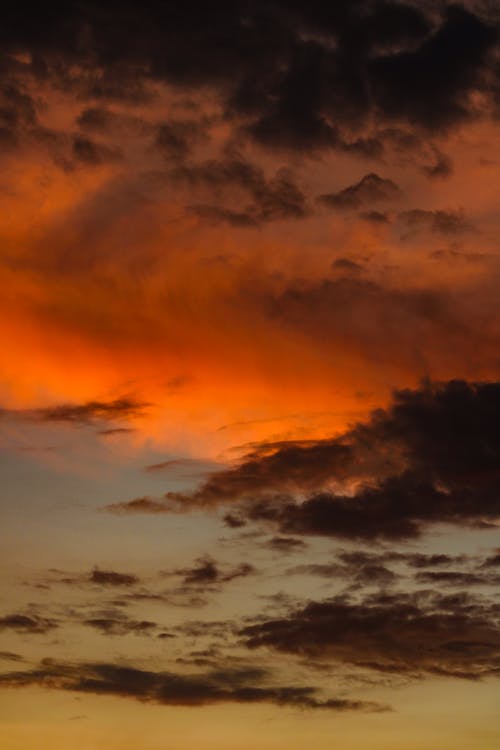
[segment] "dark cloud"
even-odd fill
[[[179,570],[178,573],[184,576],[184,582],[186,585],[197,584],[208,584],[217,582],[220,576],[220,572],[215,561],[207,557],[207,558],[200,558],[192,569]]]
[[[151,130],[151,126],[142,119],[103,107],[88,107],[83,110],[78,117],[76,122],[80,130],[93,133],[108,134],[111,132],[118,132],[124,135],[141,135]]]
[[[450,360],[456,359],[457,367],[463,367],[463,350],[477,349],[477,340],[473,345],[471,333],[474,322],[470,315],[464,315],[452,291],[438,291],[428,288],[403,288],[393,285],[388,281],[376,281],[361,274],[335,274],[334,278],[316,281],[291,281],[283,291],[267,295],[262,302],[265,313],[273,323],[278,323],[295,335],[301,333],[330,353],[363,351],[365,356],[376,363],[380,358],[380,352],[384,350],[384,365],[406,366],[415,371],[433,367],[435,362],[442,362],[443,346],[448,347]],[[439,340],[439,356],[436,347]],[[485,340],[485,351],[489,348]]]
[[[342,209],[355,209],[375,203],[391,201],[401,195],[400,189],[392,180],[381,177],[375,173],[371,173],[366,175],[358,182],[344,189],[339,192],[321,195],[318,200],[325,205],[330,207]]]
[[[139,578],[134,575],[121,573],[113,571],[107,571],[96,569],[94,569],[88,579],[93,583],[109,586],[130,586],[139,583]]]
[[[101,421],[127,419],[139,415],[149,404],[128,397],[124,397],[109,401],[90,401],[80,404],[64,404],[28,410],[0,410],[0,416],[16,419],[22,419],[43,422],[58,422],[78,425],[83,424],[90,424],[95,421]]]
[[[369,63],[373,92],[377,105],[387,116],[412,122],[434,131],[445,129],[468,118],[473,110],[469,100],[469,95],[484,84],[485,61],[497,38],[497,33],[491,26],[463,7],[453,4],[445,9],[443,20],[439,27],[416,48],[382,55]]]
[[[96,617],[83,620],[82,624],[93,628],[105,635],[115,636],[119,636],[131,634],[142,635],[148,635],[159,626],[154,622],[143,620],[134,620],[122,617],[118,618],[104,617]]]
[[[463,211],[451,211],[437,210],[433,211],[418,209],[413,209],[399,213],[399,219],[411,230],[419,230],[424,229],[438,234],[449,235],[456,235],[472,231],[474,226],[466,219]]]
[[[201,217],[217,223],[226,222],[236,226],[255,226],[270,221],[305,217],[309,212],[305,196],[294,182],[290,174],[285,170],[279,171],[274,177],[267,179],[263,170],[237,156],[221,160],[213,160],[198,164],[185,165],[175,170],[172,174],[174,181],[183,182],[213,196],[214,190],[219,199],[217,204],[200,203],[190,206],[191,210]],[[226,201],[226,206],[220,205],[220,201]]]
[[[287,572],[291,573],[306,574],[326,578],[332,580],[338,580],[343,583],[347,583],[354,588],[368,586],[384,587],[391,585],[397,581],[398,576],[383,564],[372,562],[367,562],[357,565],[353,564],[347,565],[341,565],[334,562],[325,564],[315,563],[302,565],[291,569]]]
[[[65,664],[46,659],[36,669],[0,674],[0,685],[15,687],[39,686],[49,688],[100,695],[108,695],[172,706],[203,706],[224,703],[252,704],[267,703],[281,706],[338,711],[376,711],[385,709],[380,704],[346,699],[319,699],[315,687],[266,686],[267,673],[257,668],[221,669],[198,674],[183,674],[168,672],[155,672],[124,666],[103,663]]]
[[[14,148],[29,133],[35,129],[37,122],[35,103],[30,95],[14,82],[5,82],[0,87],[0,146],[1,150]]]
[[[238,211],[227,208],[222,208],[212,205],[203,205],[199,204],[189,206],[190,212],[196,215],[201,219],[210,224],[227,224],[237,228],[245,228],[258,226],[259,222],[254,208],[250,206],[244,211]]]
[[[158,127],[155,143],[160,152],[168,159],[173,161],[186,159],[190,154],[196,144],[202,140],[204,135],[204,127],[207,123],[203,119],[199,122],[195,121],[173,121],[165,122]]]
[[[413,554],[408,554],[401,557],[407,565],[415,568],[438,567],[445,567],[459,563],[467,562],[470,559],[465,555],[452,555],[440,553],[432,554],[427,554],[415,553]]]
[[[223,571],[215,560],[207,556],[198,559],[192,568],[178,570],[176,573],[183,576],[183,583],[185,586],[214,585],[232,581],[237,578],[246,577],[255,573],[254,567],[246,562],[228,570]]]
[[[368,212],[363,212],[359,215],[363,220],[375,225],[385,225],[390,223],[390,220],[387,214],[379,211],[366,211]]]
[[[8,651],[0,651],[0,659],[7,661],[21,662],[25,659],[20,655],[16,653]]]
[[[492,567],[500,567],[500,551],[497,551],[497,553],[489,557],[484,561],[483,566],[491,568]]]
[[[110,436],[135,432],[134,428],[108,428],[110,429],[99,430],[99,434],[105,436]]]
[[[156,514],[165,513],[171,511],[171,505],[162,499],[157,499],[146,496],[131,500],[112,504],[105,506],[104,510],[111,513],[122,515],[141,513],[147,513]]]
[[[184,458],[176,458],[145,466],[144,470],[149,473],[163,472],[168,473],[179,474],[185,477],[195,477],[209,473],[215,470],[221,465],[216,462],[206,459]]]
[[[363,271],[363,266],[358,263],[347,258],[338,258],[332,263],[332,267],[334,270],[343,272],[347,274],[357,274]]]
[[[74,137],[72,147],[72,154],[74,158],[88,166],[99,166],[107,163],[119,161],[123,155],[120,149],[108,147],[107,145],[94,141],[84,136],[78,135]]]
[[[416,677],[435,675],[473,679],[500,675],[500,635],[497,605],[462,594],[444,596],[427,590],[413,594],[377,594],[358,602],[343,598],[310,603],[282,618],[264,621],[244,628],[241,633],[249,648],[267,647],[281,652],[309,658],[343,663],[383,673],[392,673]]]
[[[416,580],[420,583],[437,585],[441,584],[454,587],[465,588],[472,586],[491,586],[498,587],[500,583],[500,576],[486,576],[471,572],[455,571],[441,571],[431,571],[419,572],[416,576]]]
[[[284,536],[274,536],[264,544],[265,546],[274,551],[286,554],[304,550],[306,545],[302,539]]]
[[[239,517],[231,513],[226,513],[223,518],[225,524],[230,528],[241,528],[246,525],[245,519]]]
[[[236,505],[237,517],[272,525],[285,535],[318,535],[367,540],[375,538],[402,539],[416,537],[431,524],[445,523],[488,528],[500,517],[500,478],[498,470],[500,455],[500,384],[451,381],[443,384],[426,382],[419,389],[396,392],[390,408],[375,412],[370,420],[335,438],[328,440],[266,444],[256,448],[236,467],[214,473],[191,495],[166,493],[164,510],[224,504]],[[346,493],[341,487],[354,484],[357,488]]]
[[[27,13],[27,5],[21,2],[7,9],[0,38],[4,53],[3,64],[8,73],[29,75],[36,83],[47,81],[86,100],[140,104],[152,97],[155,85],[165,83],[189,94],[197,90],[210,91],[220,103],[225,119],[240,137],[250,137],[262,146],[311,152],[321,148],[333,148],[365,156],[380,156],[384,145],[367,128],[367,122],[385,126],[404,123],[417,130],[441,132],[479,115],[474,93],[493,103],[498,95],[499,76],[495,59],[498,37],[493,14],[477,4],[468,9],[448,1],[430,9],[407,2],[343,0],[325,8],[318,2],[222,2],[208,7],[199,0],[187,0],[182,6],[150,0],[145,5],[129,2],[118,5],[98,1],[91,3],[55,3],[50,10]],[[168,129],[168,123],[160,148],[178,155],[187,152],[183,132]],[[22,64],[15,60],[19,52],[30,57]]]
[[[350,446],[338,440],[319,442],[292,442],[281,444],[260,446],[246,456],[242,463],[233,468],[213,473],[192,497],[194,504],[208,505],[229,502],[238,498],[281,490],[307,489],[308,485],[313,488],[327,482],[335,471],[344,472],[344,468],[352,455]],[[166,498],[165,505],[166,510],[172,509],[172,503],[178,499],[182,505],[184,499],[189,502],[189,497],[169,493]]]
[[[0,630],[5,630],[9,629],[20,633],[39,634],[44,634],[58,627],[57,622],[51,619],[39,617],[39,616],[14,613],[0,618]]]
[[[432,179],[437,179],[449,177],[453,174],[454,168],[451,158],[440,152],[436,152],[436,159],[434,163],[429,165],[424,165],[422,168],[422,172],[428,177]]]
[[[297,566],[288,570],[288,574],[305,574],[318,576],[349,585],[352,590],[367,586],[385,587],[401,583],[408,585],[408,574],[413,574],[415,583],[444,587],[467,588],[472,586],[497,587],[500,582],[500,578],[496,573],[485,570],[488,566],[488,560],[465,555],[428,554],[383,550],[379,552],[368,552],[364,550],[340,551],[333,561],[325,563],[313,563]],[[447,570],[452,566],[461,566],[460,570]],[[400,565],[406,566],[407,570],[402,574]],[[390,566],[394,564],[398,567],[397,573]]]

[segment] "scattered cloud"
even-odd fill
[[[377,203],[390,201],[401,196],[401,191],[397,184],[389,179],[381,177],[375,173],[371,173],[366,175],[358,182],[336,193],[332,193],[321,195],[318,200],[325,205],[333,208],[344,209],[357,209]]]
[[[58,627],[58,623],[54,620],[48,618],[44,618],[33,615],[27,615],[19,613],[15,613],[0,617],[0,630],[12,630],[20,633],[33,634],[44,634]]]
[[[357,602],[342,598],[310,603],[282,618],[262,621],[244,628],[241,633],[249,648],[267,647],[285,653],[321,660],[343,663],[381,673],[392,673],[414,677],[437,675],[467,679],[475,679],[500,675],[500,634],[498,619],[498,608],[492,603],[474,598],[467,594],[442,595],[429,590],[411,594],[395,593],[378,593]]]
[[[164,511],[218,505],[234,505],[237,517],[270,525],[286,535],[319,535],[353,539],[408,539],[419,536],[430,525],[444,523],[477,527],[491,527],[500,515],[497,462],[500,451],[499,413],[500,407],[500,384],[452,381],[447,383],[424,383],[419,389],[396,392],[393,403],[388,409],[375,412],[370,420],[337,437],[318,441],[286,442],[258,446],[235,467],[213,473],[193,494],[168,493],[162,502]]]
[[[92,572],[89,577],[90,582],[107,586],[131,586],[140,582],[137,576],[130,574],[126,574],[113,571],[107,571],[96,568]]]
[[[227,703],[250,704],[268,703],[280,706],[337,711],[377,711],[386,709],[379,704],[342,698],[321,699],[317,697],[317,689],[310,687],[270,686],[265,684],[268,677],[266,672],[258,668],[222,669],[192,675],[168,672],[155,672],[116,664],[98,663],[67,664],[44,659],[37,669],[0,674],[0,685],[15,687],[37,686],[68,691],[101,695],[110,695],[169,706],[184,706],[193,707]]]

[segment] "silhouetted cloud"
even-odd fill
[[[325,9],[317,2],[307,3],[257,0],[250,5],[239,0],[207,8],[198,0],[187,0],[182,7],[151,0],[146,7],[130,3],[117,7],[99,1],[89,4],[71,2],[54,6],[50,11],[32,11],[28,22],[24,2],[12,7],[6,13],[1,41],[6,53],[3,65],[7,80],[28,74],[37,82],[77,93],[81,100],[106,105],[116,102],[139,105],[151,98],[154,87],[161,83],[190,93],[197,90],[215,91],[226,124],[230,124],[238,138],[252,139],[264,147],[312,152],[324,147],[368,157],[380,157],[385,145],[377,130],[403,125],[437,135],[479,115],[475,94],[494,110],[499,90],[497,21],[486,5],[477,3],[467,8],[447,1],[433,9],[404,2],[343,0]],[[158,141],[159,149],[182,157],[190,146],[184,142],[189,128],[166,123]],[[21,64],[14,54],[29,53],[32,61]],[[12,117],[7,110],[7,134],[12,130]],[[25,105],[14,106],[14,117]],[[79,44],[84,32],[86,45]]]
[[[422,170],[423,174],[432,179],[446,178],[452,175],[454,170],[453,163],[450,157],[438,151],[435,155],[436,159],[434,163],[429,165],[423,165]]]
[[[106,163],[119,161],[122,157],[122,152],[117,148],[111,148],[104,144],[92,140],[84,136],[78,135],[73,138],[72,152],[75,159],[89,166],[99,166]]]
[[[359,182],[344,189],[339,192],[321,195],[318,200],[325,205],[335,208],[344,209],[355,209],[375,203],[390,201],[400,196],[401,192],[399,187],[390,179],[382,178],[375,173],[371,173],[364,176]]]
[[[145,620],[134,620],[121,616],[120,618],[104,617],[94,617],[83,620],[82,624],[93,628],[105,635],[114,636],[119,636],[131,634],[142,635],[148,635],[159,626],[154,622]]]
[[[80,425],[90,424],[97,422],[126,419],[140,415],[150,404],[128,397],[124,397],[109,401],[89,401],[81,404],[73,403],[58,404],[53,406],[22,410],[0,410],[0,417],[38,422],[50,422]]]
[[[45,658],[36,669],[0,674],[0,685],[15,687],[41,686],[47,688],[100,695],[108,695],[172,706],[202,706],[223,703],[255,704],[268,703],[280,706],[337,711],[378,711],[387,708],[379,704],[342,698],[320,700],[314,687],[267,686],[268,674],[259,668],[221,669],[192,675],[169,672],[156,672],[113,664],[101,663],[66,664]]]
[[[136,576],[131,574],[126,574],[113,571],[108,571],[102,570],[95,568],[89,576],[89,580],[93,583],[109,586],[130,586],[138,583],[140,579]]]
[[[24,658],[20,655],[16,653],[8,651],[0,651],[0,659],[7,661],[20,662],[24,661]]]
[[[420,583],[437,585],[441,584],[448,586],[463,588],[467,588],[473,586],[491,586],[498,587],[500,584],[500,576],[489,576],[471,572],[455,571],[441,571],[427,571],[417,573],[416,580]]]
[[[363,271],[363,266],[358,263],[347,258],[337,258],[332,264],[332,269],[344,272],[348,274],[357,274]]]
[[[193,188],[197,188],[212,196],[216,193],[218,200],[216,204],[206,202],[191,205],[189,209],[199,216],[217,223],[226,222],[236,226],[255,226],[270,221],[305,217],[309,211],[306,202],[306,197],[294,182],[290,174],[285,170],[281,170],[268,180],[263,170],[239,157],[234,157],[221,160],[213,160],[198,164],[184,165],[172,172],[172,177],[175,181],[188,184]]]
[[[198,559],[192,568],[176,570],[175,573],[183,576],[183,583],[185,586],[208,585],[215,585],[231,581],[237,578],[246,577],[255,573],[254,567],[248,563],[243,563],[227,570],[222,570],[217,562],[210,557],[206,556]]]
[[[35,102],[29,93],[19,84],[14,81],[4,81],[0,89],[0,147],[4,150],[9,150],[17,146],[24,137],[37,126],[37,119]]]
[[[176,472],[180,471],[190,476],[208,472],[217,469],[219,465],[217,462],[207,459],[185,458],[178,458],[174,459],[169,459],[158,463],[146,465],[143,469],[148,472],[158,472],[162,471],[169,472]]]
[[[374,225],[386,225],[390,223],[389,216],[385,213],[378,211],[373,210],[360,213],[360,217],[364,220]]]
[[[500,567],[500,551],[498,551],[493,555],[487,558],[483,563],[484,567],[492,568],[493,567]]]
[[[171,506],[162,499],[157,499],[146,496],[135,498],[133,500],[110,504],[103,509],[108,512],[120,515],[148,513],[165,513],[171,511]]]
[[[399,214],[400,220],[404,222],[410,230],[415,230],[424,229],[436,233],[446,235],[455,235],[472,231],[473,228],[471,224],[465,217],[463,211],[451,211],[437,210],[433,211],[418,209],[412,209]]]
[[[371,585],[378,587],[383,587],[394,584],[398,579],[398,576],[384,565],[375,563],[367,563],[360,565],[343,565],[334,562],[325,564],[317,563],[311,563],[298,566],[289,570],[288,574],[308,574],[339,581],[346,582],[352,587],[357,587]]]
[[[383,593],[355,602],[344,597],[318,602],[312,602],[282,618],[262,621],[244,628],[241,633],[250,648],[267,647],[281,652],[352,665],[383,673],[392,673],[416,677],[435,675],[472,679],[500,675],[500,635],[497,605],[462,594],[448,596],[428,591],[421,591],[413,594]]]
[[[58,623],[52,619],[40,617],[32,614],[28,615],[20,613],[14,613],[0,617],[0,630],[11,630],[22,633],[39,634],[44,634],[58,627]]]
[[[165,512],[214,505],[235,505],[237,516],[276,527],[284,534],[333,536],[356,539],[405,539],[417,536],[431,524],[445,523],[488,528],[500,515],[498,464],[500,453],[500,383],[451,382],[442,384],[424,383],[420,389],[395,392],[394,402],[388,409],[375,412],[370,420],[335,438],[316,441],[263,444],[247,455],[239,465],[213,474],[192,494],[168,493],[162,502]],[[355,491],[343,492],[342,487],[354,483]]]
[[[163,156],[170,160],[177,161],[186,159],[189,155],[195,144],[203,138],[203,132],[206,124],[202,118],[199,122],[194,120],[186,121],[172,121],[163,122],[157,129],[155,145]]]
[[[272,550],[285,554],[289,554],[295,552],[305,550],[306,545],[302,539],[298,538],[283,536],[274,536],[264,544],[265,546]]]

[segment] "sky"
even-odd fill
[[[499,746],[500,608],[500,208],[500,6],[494,1],[297,0],[132,0],[44,1],[33,8],[22,0],[3,9],[0,31],[0,461],[1,472],[0,741],[4,750],[304,750],[493,750]]]

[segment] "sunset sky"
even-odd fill
[[[497,750],[500,745],[500,598],[500,5],[497,1],[285,0],[55,0],[32,7],[21,0],[2,7],[0,59],[0,459],[1,471],[0,746],[6,750]]]

